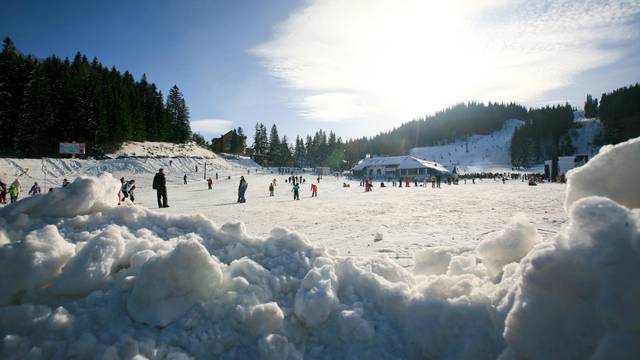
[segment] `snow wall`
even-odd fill
[[[310,244],[302,235],[275,227],[267,239],[248,235],[241,223],[229,223],[219,227],[202,216],[169,216],[136,206],[115,206],[118,183],[110,174],[80,178],[67,188],[23,200],[0,210],[0,357],[4,359],[46,358],[161,359],[211,358],[234,359],[578,359],[637,359],[640,355],[640,215],[638,193],[640,138],[605,149],[584,167],[570,173],[567,200],[569,223],[554,240],[544,242],[524,215],[517,215],[498,236],[483,241],[476,249],[448,247],[430,248],[416,254],[412,273],[383,257],[356,261]],[[597,181],[599,174],[625,174],[629,181],[606,185],[610,176]]]

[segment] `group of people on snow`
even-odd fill
[[[9,203],[15,203],[19,198],[23,191],[21,182],[17,177],[10,185],[0,180],[0,204],[7,204],[7,194],[9,197]],[[42,193],[42,189],[36,180],[28,191],[28,195],[33,196],[37,195]],[[68,186],[70,183],[65,177],[62,184],[62,188]],[[53,188],[49,188],[49,192],[53,192]]]

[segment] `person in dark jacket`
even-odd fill
[[[159,208],[164,208],[169,207],[167,197],[166,178],[162,168],[160,168],[157,174],[154,176],[152,188],[157,191],[157,200]]]
[[[246,202],[245,195],[248,185],[246,181],[242,175],[241,177],[238,189],[238,202],[240,203],[244,203]]]
[[[294,183],[294,184],[291,191],[293,192],[294,200],[299,200],[299,185],[296,183]]]

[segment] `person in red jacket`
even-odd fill
[[[208,189],[210,190],[212,189],[212,185],[213,181],[212,178],[208,178],[207,181]]]
[[[314,183],[312,183],[311,188],[311,192],[312,192],[311,196],[313,197],[317,197],[317,185]]]

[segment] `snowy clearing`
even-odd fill
[[[531,188],[520,182],[497,183],[492,181],[441,188],[377,188],[366,194],[354,182],[349,189],[326,177],[320,184],[320,198],[307,198],[312,176],[307,176],[302,200],[294,202],[280,176],[275,198],[268,198],[267,185],[272,175],[251,173],[246,204],[236,204],[237,176],[214,183],[214,190],[208,190],[202,180],[186,185],[178,184],[179,174],[170,177],[169,200],[172,208],[156,210],[148,172],[139,172],[138,205],[115,206],[119,182],[109,174],[79,178],[68,187],[17,202],[0,209],[0,327],[2,358],[181,358],[270,359],[333,358],[484,359],[555,358],[632,359],[640,355],[640,312],[636,306],[640,285],[640,216],[637,181],[609,183],[606,174],[619,174],[627,180],[640,177],[640,138],[604,149],[587,165],[569,173],[569,186],[545,184]]]

